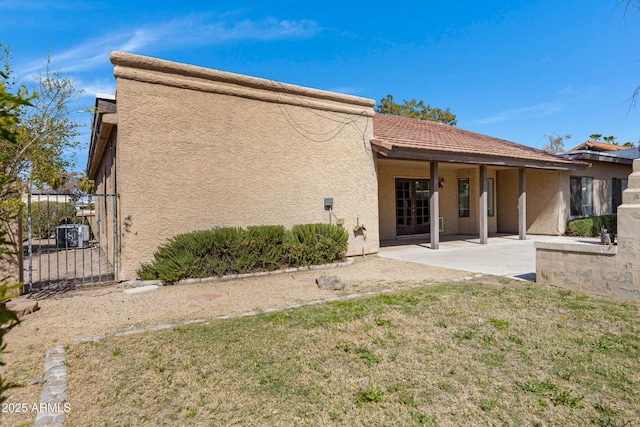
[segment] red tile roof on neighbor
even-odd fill
[[[373,138],[371,142],[375,151],[386,157],[472,163],[478,163],[511,166],[563,169],[583,169],[588,163],[574,161],[536,149],[504,140],[461,129],[457,127],[434,122],[383,114],[376,114],[373,119]]]
[[[627,149],[630,147],[616,145],[614,144],[609,144],[604,142],[592,141],[587,141],[571,149],[570,151],[588,150],[601,152],[604,151],[614,151]]]

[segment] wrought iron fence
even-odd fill
[[[110,282],[114,280],[118,260],[117,201],[114,194],[76,194],[28,194],[26,216],[23,220],[23,238],[25,281],[23,293],[30,293],[44,289],[73,287],[78,285]]]

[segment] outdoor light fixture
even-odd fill
[[[439,188],[443,188],[444,186],[445,181],[444,178],[441,178],[439,182]]]

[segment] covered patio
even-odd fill
[[[585,242],[599,244],[599,239],[575,237],[531,235],[524,240],[519,239],[519,235],[499,234],[489,236],[485,245],[477,236],[465,235],[443,236],[438,251],[431,250],[428,236],[411,237],[382,241],[379,253],[380,257],[412,262],[439,267],[457,269],[467,271],[471,274],[486,274],[506,277],[521,280],[535,281],[536,259],[535,242],[555,242],[566,243]]]
[[[568,184],[569,171],[584,169],[589,163],[574,161],[526,146],[434,122],[377,114],[374,118],[374,137],[371,141],[378,174],[378,195],[381,242],[419,235],[427,235],[430,249],[439,249],[442,236],[475,235],[481,245],[489,243],[489,235],[497,233],[517,234],[519,240],[525,240],[528,233],[556,235],[561,233],[562,227],[559,212],[565,205],[564,181]]]

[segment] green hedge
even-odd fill
[[[270,271],[281,268],[330,263],[344,258],[347,247],[348,234],[342,227],[325,224],[305,224],[293,226],[290,231],[281,226],[257,226],[244,228],[222,228],[192,232],[178,235],[171,238],[157,249],[151,262],[141,265],[137,272],[138,277],[143,280],[154,280],[175,281],[187,278],[199,278],[260,271]]]
[[[596,216],[576,219],[568,222],[567,227],[566,235],[572,236],[589,237],[595,237],[600,235],[601,226],[604,226],[608,231],[608,233],[617,234],[617,215],[612,215]]]

